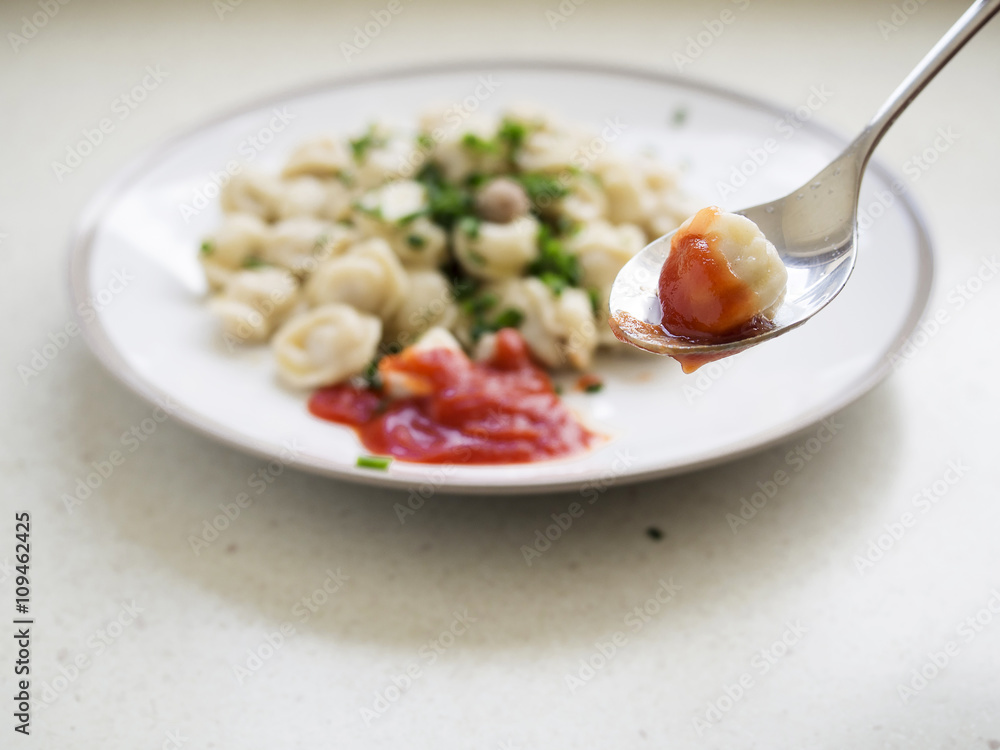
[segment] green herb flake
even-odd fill
[[[471,214],[473,209],[473,198],[471,192],[461,186],[448,182],[444,177],[438,165],[431,163],[422,168],[416,179],[423,184],[426,189],[428,198],[429,214],[434,222],[446,229],[450,229],[460,217]]]
[[[267,265],[262,259],[256,256],[249,256],[243,260],[242,265],[243,269],[257,269]]]
[[[368,366],[362,376],[366,387],[371,390],[377,391],[381,391],[383,384],[378,368],[379,358],[375,358]]]
[[[497,134],[497,139],[507,145],[512,157],[521,148],[528,134],[528,129],[525,124],[505,118],[502,122]]]
[[[599,291],[594,288],[588,288],[587,292],[591,305],[593,313],[597,316],[599,314],[601,305],[601,296]]]
[[[406,239],[408,246],[416,250],[420,250],[424,248],[427,241],[424,236],[417,234],[409,234]]]
[[[425,151],[430,150],[435,146],[435,142],[432,136],[427,133],[421,133],[416,136],[416,143]]]
[[[507,308],[496,317],[492,324],[493,330],[499,330],[503,328],[518,328],[522,323],[524,319],[524,312],[515,308]]]
[[[562,215],[557,218],[555,222],[555,227],[559,235],[564,236],[571,236],[576,234],[580,231],[582,224],[565,215]]]
[[[521,310],[514,308],[506,308],[491,318],[487,314],[496,307],[499,301],[496,295],[491,293],[485,293],[470,297],[461,301],[460,305],[463,312],[471,320],[469,334],[473,342],[478,342],[484,335],[498,331],[503,328],[518,328],[523,323],[524,314]]]
[[[473,172],[466,177],[464,181],[464,186],[469,189],[475,190],[481,187],[486,183],[493,179],[491,176],[480,172]]]
[[[579,285],[582,276],[577,257],[565,250],[562,243],[547,226],[541,225],[538,236],[539,256],[528,266],[528,273],[538,277],[558,295],[567,286],[575,287]]]
[[[497,154],[500,150],[499,144],[494,140],[485,139],[475,133],[467,132],[462,136],[461,141],[462,145],[468,150],[481,155]]]
[[[324,250],[330,241],[330,237],[326,234],[320,234],[316,239],[313,244],[312,253],[315,254],[319,252]]]
[[[386,139],[377,135],[374,124],[368,128],[365,134],[359,138],[350,140],[349,143],[354,160],[359,163],[362,162],[367,154],[371,149],[380,147],[385,145]]]
[[[420,209],[411,213],[398,218],[395,222],[397,226],[407,226],[417,219],[427,214],[427,209]]]
[[[461,304],[463,311],[472,316],[480,316],[497,305],[498,300],[495,294],[489,293],[478,295],[462,300]]]
[[[556,297],[560,297],[562,293],[569,285],[565,277],[553,272],[543,272],[537,276],[550,290]]]
[[[365,468],[386,471],[392,462],[392,457],[380,456],[359,456],[357,459],[357,466],[361,468]]]
[[[208,256],[212,255],[215,251],[214,244],[210,241],[206,240],[201,243],[200,248],[200,254],[203,256]]]
[[[457,264],[454,271],[450,273],[451,291],[456,301],[463,304],[469,301],[476,293],[478,286],[474,280],[459,273]]]
[[[583,390],[587,393],[597,393],[603,390],[604,386],[603,382],[598,381],[587,384]]]
[[[381,207],[377,205],[373,207],[367,206],[359,201],[358,201],[353,204],[353,208],[360,213],[368,216],[379,221],[383,221],[384,219]]]
[[[567,196],[570,190],[555,176],[539,173],[525,173],[513,177],[520,183],[533,205],[537,208],[544,208],[552,201]]]
[[[472,239],[478,238],[480,231],[481,222],[476,216],[463,216],[459,221],[459,228],[466,236]],[[483,264],[485,263],[485,259],[483,259]]]
[[[674,110],[672,117],[672,123],[674,127],[680,127],[684,125],[688,116],[688,110],[682,107],[679,107]]]

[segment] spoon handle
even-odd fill
[[[871,154],[884,134],[910,103],[947,63],[1000,9],[1000,0],[977,0],[955,23],[950,29],[935,45],[897,88],[883,105],[868,125],[849,147],[847,152],[853,152],[859,175],[863,170]]]

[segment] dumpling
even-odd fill
[[[581,129],[564,127],[552,124],[547,127],[538,128],[528,133],[515,158],[518,167],[525,172],[559,173],[579,167],[580,159],[592,137],[590,133]]]
[[[608,207],[608,199],[602,187],[593,174],[585,173],[573,177],[567,182],[568,194],[556,202],[555,209],[557,215],[578,223],[585,223],[602,219],[607,215]]]
[[[459,223],[453,228],[452,237],[454,254],[464,270],[471,276],[478,279],[492,281],[520,276],[538,255],[538,222],[533,216],[524,216],[511,222],[503,224],[484,222]]]
[[[378,370],[383,382],[384,394],[393,399],[427,395],[434,392],[434,383],[426,374],[407,366],[413,356],[426,351],[437,349],[444,349],[461,355],[458,361],[464,363],[469,361],[464,353],[460,344],[448,330],[438,327],[430,329],[412,345],[407,347],[397,356],[384,358],[380,362]]]
[[[565,241],[566,250],[577,257],[582,279],[581,285],[586,288],[594,288],[607,295],[620,269],[640,250],[645,246],[645,235],[639,227],[631,224],[612,225],[604,221],[596,221],[585,225],[576,233]]]
[[[451,328],[458,318],[458,310],[450,283],[443,274],[435,270],[417,270],[409,274],[409,291],[387,326],[388,335],[404,346],[409,343],[429,329],[436,327]]]
[[[504,155],[497,149],[489,149],[483,145],[495,141],[498,125],[495,119],[481,115],[473,115],[458,123],[448,108],[425,114],[421,119],[421,130],[430,136],[433,142],[430,152],[430,158],[440,169],[446,180],[460,183],[472,174],[494,174],[504,171]]]
[[[323,215],[326,208],[329,196],[327,188],[323,181],[311,176],[305,176],[282,181],[276,207],[277,217],[283,219],[300,216],[317,217]]]
[[[213,288],[220,288],[225,285],[234,272],[241,268],[250,259],[258,256],[266,239],[267,226],[257,215],[242,213],[227,214],[218,229],[203,242],[200,258],[207,279]]]
[[[375,357],[381,336],[382,323],[378,318],[362,313],[345,304],[328,304],[292,317],[276,334],[272,343],[280,378],[287,384],[296,388],[313,388],[337,383],[362,372]]]
[[[670,333],[700,340],[730,335],[758,318],[772,319],[784,299],[787,279],[787,270],[775,247],[753,221],[745,217],[711,206],[703,209],[683,223],[671,239],[670,250],[659,276],[658,294],[662,312],[662,325]]]
[[[266,221],[272,221],[278,218],[278,205],[282,195],[282,185],[280,179],[272,175],[244,168],[232,177],[220,192],[220,204],[225,213],[247,213],[255,215]]]
[[[330,222],[307,216],[299,216],[281,221],[274,225],[268,234],[262,252],[262,257],[267,263],[285,268],[299,275],[310,272],[316,265],[314,256],[321,250],[331,237],[337,234],[338,227]]]
[[[412,138],[402,136],[394,133],[383,124],[371,126],[368,131],[360,137],[350,141],[352,156],[351,164],[346,174],[353,185],[362,190],[367,190],[411,174],[413,170],[412,164],[415,158],[416,146]]]
[[[279,268],[265,267],[260,269],[239,271],[233,274],[226,284],[222,293],[210,301],[209,306],[221,319],[227,342],[254,343],[265,342],[276,326],[282,322],[298,301],[298,281],[287,271]]]
[[[305,291],[310,304],[315,306],[333,303],[343,303],[387,321],[396,312],[409,292],[409,280],[404,269],[385,241],[379,238],[372,238],[354,245],[344,254],[320,264],[306,285]]]
[[[607,199],[608,206],[606,216],[613,223],[633,223],[642,227],[650,241],[671,231],[696,210],[689,200],[681,193],[676,173],[648,156],[625,157],[604,155],[595,165],[594,170],[601,180]]]
[[[343,254],[360,241],[361,234],[355,227],[339,224],[328,226],[318,238],[312,258],[308,261],[304,261],[303,265],[307,274],[313,273],[325,261]]]
[[[589,367],[598,344],[598,334],[589,296],[583,289],[567,288],[557,295],[537,277],[508,280],[488,289],[498,297],[498,309],[514,308],[521,311],[524,316],[519,329],[533,356],[550,368],[566,368],[585,369]]]
[[[325,192],[325,200],[317,215],[322,218],[337,222],[348,220],[352,214],[354,195],[351,189],[338,179],[328,179],[321,182]]]
[[[284,177],[294,177],[304,175],[319,177],[335,177],[348,170],[351,165],[351,153],[346,143],[342,140],[326,136],[320,136],[309,139],[297,147],[290,156],[283,172]]]
[[[596,221],[583,226],[581,230],[565,242],[566,251],[576,256],[581,273],[581,285],[597,295],[596,304],[600,344],[614,344],[617,340],[607,324],[608,304],[611,287],[620,270],[646,243],[645,233],[638,227],[629,223],[615,226],[603,221]]]
[[[614,156],[601,159],[595,166],[595,172],[599,175],[607,200],[607,219],[615,224],[626,223],[644,224],[651,212],[654,204],[653,194],[647,184],[636,160]]]
[[[398,257],[408,268],[433,268],[442,264],[447,252],[447,236],[444,230],[424,215],[428,207],[426,188],[418,182],[410,180],[399,180],[370,191],[361,197],[354,220],[361,231],[369,235],[383,238]]]

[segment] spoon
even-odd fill
[[[786,296],[773,318],[773,326],[762,327],[744,335],[719,342],[690,340],[670,335],[661,325],[662,312],[657,292],[658,279],[676,230],[651,242],[621,269],[612,287],[609,300],[611,329],[620,340],[652,353],[674,356],[688,373],[706,363],[776,337],[800,325],[826,306],[844,287],[855,265],[857,237],[857,214],[861,180],[870,155],[888,128],[942,67],[1000,10],[1000,0],[978,0],[969,8],[898,87],[859,136],[835,160],[804,185],[784,198],[735,212],[753,221],[774,245],[788,272]]]

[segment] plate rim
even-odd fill
[[[115,199],[121,197],[150,164],[198,132],[250,112],[294,98],[381,81],[487,68],[533,71],[558,71],[611,75],[649,81],[666,86],[706,93],[781,117],[791,113],[779,104],[714,83],[633,65],[571,59],[519,58],[465,58],[412,66],[396,65],[323,79],[250,99],[160,138],[131,158],[87,201],[70,233],[68,279],[73,315],[91,352],[114,379],[152,405],[171,397],[134,370],[109,339],[100,315],[88,323],[79,316],[79,304],[87,297],[87,279],[97,228]],[[878,385],[892,370],[891,357],[885,356],[841,393],[838,397],[726,449],[713,449],[694,459],[615,477],[613,486],[623,486],[697,471],[767,450],[845,408]],[[886,352],[898,351],[919,324],[929,302],[935,275],[935,253],[926,220],[909,191],[897,196],[916,232],[918,261],[916,287],[905,321]],[[277,453],[265,444],[245,436],[230,427],[179,405],[169,417],[219,443],[262,459],[274,459]],[[579,491],[590,480],[578,479],[509,484],[454,482],[435,483],[435,494],[522,495]],[[294,456],[283,465],[305,472],[357,484],[405,491],[421,480],[347,466],[340,468],[322,466]],[[846,146],[850,140],[824,123],[810,121],[809,129],[835,144]],[[899,177],[874,157],[867,167],[892,184]]]

